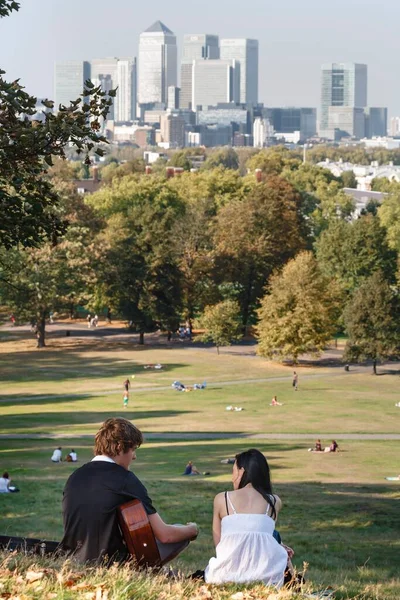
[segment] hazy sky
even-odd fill
[[[53,98],[53,65],[56,60],[77,60],[111,56],[137,56],[139,34],[159,18],[177,35],[179,47],[184,33],[206,33],[217,34],[221,37],[250,37],[258,39],[260,44],[260,101],[269,106],[291,105],[319,107],[320,67],[323,62],[362,62],[369,66],[369,106],[388,106],[391,115],[400,115],[400,80],[399,76],[400,48],[400,0],[200,0],[21,0],[20,12],[0,20],[0,67],[7,72],[7,79],[20,78],[30,94]]]

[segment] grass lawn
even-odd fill
[[[96,343],[67,340],[39,353],[21,342],[3,342],[0,351],[0,375],[2,383],[0,398],[0,433],[93,434],[105,418],[123,413],[145,432],[298,433],[399,433],[400,410],[393,405],[398,401],[398,375],[374,377],[363,372],[347,374],[340,368],[310,367],[299,369],[299,392],[294,392],[290,385],[292,369],[269,363],[248,353],[231,352],[217,356],[211,350],[175,348],[131,349],[127,343]],[[220,460],[252,446],[260,448],[268,457],[276,490],[285,504],[277,524],[283,539],[296,550],[295,564],[301,569],[304,561],[308,563],[308,578],[316,589],[331,585],[336,591],[336,598],[400,599],[400,515],[399,511],[400,483],[385,481],[384,476],[399,474],[399,441],[342,440],[337,436],[342,452],[335,454],[314,454],[306,451],[315,440],[269,440],[224,439],[206,441],[150,440],[143,445],[132,468],[146,485],[157,509],[170,522],[197,521],[201,529],[199,538],[179,560],[186,573],[202,567],[213,553],[211,533],[212,500],[215,494],[230,487],[231,466],[221,464]],[[61,499],[64,482],[76,466],[67,463],[54,466],[49,460],[53,448],[61,444],[65,453],[74,446],[82,464],[91,458],[91,439],[60,439],[56,441],[46,439],[0,440],[0,469],[7,469],[21,490],[19,494],[0,497],[0,533],[59,539],[62,533]],[[176,378],[188,384],[205,380],[216,384],[204,391],[181,393],[168,389],[144,390],[167,387]],[[122,380],[135,373],[128,412],[122,409]],[[211,476],[186,478],[180,475],[190,458],[201,471],[210,471]],[[158,362],[166,365],[166,371],[143,370],[143,364]],[[284,406],[272,408],[268,404],[275,393]],[[243,412],[225,412],[227,404],[245,407]],[[252,379],[270,379],[262,382],[243,382]],[[221,385],[234,379],[237,385]]]

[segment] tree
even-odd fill
[[[386,359],[392,355],[396,355],[400,350],[400,302],[398,292],[390,286],[381,271],[377,271],[369,278],[355,291],[351,300],[345,309],[344,317],[348,338],[345,351],[345,360],[354,361],[373,360],[373,373],[376,374],[377,362]]]
[[[220,166],[226,169],[234,170],[238,170],[239,166],[239,159],[237,154],[233,148],[222,148],[211,153],[205,162],[202,168],[206,170],[211,170],[216,168]]]
[[[67,190],[57,189],[57,194],[60,199],[59,210],[61,214],[69,223],[64,235],[58,239],[58,244],[45,243],[38,247],[0,249],[0,295],[2,302],[15,312],[20,320],[36,321],[38,347],[45,347],[45,328],[46,320],[51,310],[73,309],[76,304],[86,304],[93,295],[96,276],[94,261],[97,250],[94,240],[97,222],[92,210],[87,207],[80,196],[67,188]]]
[[[206,330],[201,339],[206,342],[211,342],[215,344],[219,355],[219,347],[229,345],[234,341],[239,341],[242,337],[242,332],[240,318],[240,308],[237,302],[230,300],[226,300],[215,305],[206,307],[202,316],[199,321],[201,326]]]
[[[174,254],[172,232],[175,223],[183,212],[183,203],[175,192],[164,179],[155,177],[145,177],[129,176],[112,182],[111,186],[102,189],[97,193],[92,195],[88,202],[100,215],[107,219],[107,227],[99,239],[99,245],[104,248],[104,256],[99,272],[102,283],[100,293],[105,304],[120,312],[140,335],[140,343],[144,343],[144,334],[160,328],[174,331],[178,326],[182,305],[181,276]]]
[[[340,177],[342,181],[343,185],[343,187],[348,188],[357,188],[358,183],[353,171],[349,170],[342,173]]]
[[[168,164],[175,167],[182,168],[186,171],[190,171],[191,167],[191,163],[188,158],[189,153],[188,150],[179,150],[174,153],[171,158]]]
[[[19,81],[8,82],[3,79],[4,71],[0,71],[0,245],[9,248],[20,244],[26,247],[38,245],[47,239],[55,240],[63,231],[65,226],[56,209],[59,198],[49,179],[45,177],[47,167],[52,165],[54,156],[65,158],[65,146],[70,143],[86,155],[86,161],[90,161],[88,154],[97,144],[107,140],[99,133],[101,119],[106,117],[115,95],[115,89],[106,93],[89,81],[85,82],[82,97],[71,102],[70,106],[59,106],[57,115],[47,111],[43,122],[29,119],[36,111],[35,106],[38,99],[25,92]],[[0,0],[0,17],[8,16],[13,10],[19,10],[19,3],[9,0]],[[43,100],[44,108],[54,108],[54,103],[49,100]],[[97,154],[102,155],[104,150],[97,148]]]
[[[400,192],[396,195],[391,195],[386,198],[378,209],[378,215],[380,223],[386,231],[387,240],[389,247],[396,251],[400,256]]]
[[[339,311],[340,291],[338,287],[320,273],[316,260],[310,252],[301,252],[296,258],[288,262],[281,272],[272,276],[266,294],[261,303],[261,307],[258,312],[259,322],[257,328],[257,333],[259,342],[258,353],[268,358],[291,359],[296,363],[299,355],[306,353],[317,355],[322,351],[335,332]]]
[[[382,270],[387,280],[394,282],[396,269],[396,252],[390,249],[387,242],[385,229],[381,227],[378,217],[368,214],[352,222],[338,221],[332,221],[329,226],[321,235],[316,243],[316,253],[318,262],[322,271],[327,277],[336,278],[344,287],[350,293],[375,271]]]
[[[300,157],[283,146],[279,146],[262,150],[252,156],[247,163],[247,167],[251,172],[257,169],[261,169],[264,175],[281,175],[284,169],[287,170],[297,170],[301,163]]]
[[[216,269],[219,274],[218,283],[232,283],[240,292],[237,298],[241,307],[243,325],[246,326],[251,323],[252,317],[271,273],[305,247],[304,224],[301,213],[301,197],[288,182],[278,176],[270,176],[265,182],[257,185],[244,200],[233,200],[221,209],[217,215],[214,238]]]

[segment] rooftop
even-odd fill
[[[146,34],[148,32],[155,33],[173,34],[173,32],[165,25],[160,21],[158,20],[146,30],[145,31]]]

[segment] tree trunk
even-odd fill
[[[375,358],[373,361],[373,374],[376,375],[377,375],[377,361]]]
[[[167,341],[170,342],[172,337],[172,332],[169,330],[168,329],[167,336]]]
[[[140,345],[144,345],[144,332],[140,332],[139,337],[139,343]]]
[[[41,313],[37,321],[37,348],[44,348],[46,344],[45,343],[45,314]]]
[[[217,354],[219,355],[220,354],[219,347],[218,345],[216,346],[217,350]]]

